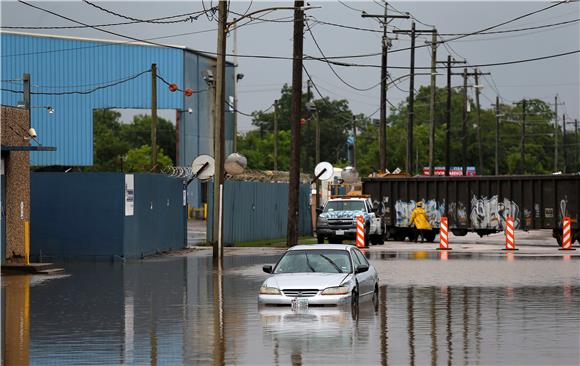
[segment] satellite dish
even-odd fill
[[[341,173],[341,177],[345,183],[351,183],[351,184],[356,182],[360,179],[358,173],[354,167],[347,166],[349,167],[345,167]]]
[[[321,162],[315,167],[314,171],[315,177],[317,177],[319,180],[324,181],[331,179],[333,175],[333,165],[328,162]]]
[[[247,158],[239,153],[232,153],[225,159],[224,168],[227,173],[231,175],[237,175],[242,174],[247,166]]]
[[[200,155],[195,158],[191,166],[193,177],[203,181],[203,180],[207,180],[214,176],[215,172],[215,165],[214,158],[208,155]]]

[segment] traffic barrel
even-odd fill
[[[364,248],[365,246],[365,232],[364,228],[365,224],[365,220],[364,216],[361,215],[356,217],[356,246],[359,248]]]
[[[506,237],[506,245],[504,250],[519,250],[517,249],[516,248],[515,241],[514,222],[514,218],[510,216],[509,215],[506,219],[506,229],[505,233]]]
[[[571,222],[571,218],[567,216],[563,218],[562,235],[562,246],[560,250],[576,250],[572,248],[572,241]]]
[[[441,217],[440,224],[440,234],[439,232],[440,240],[440,244],[437,250],[451,250],[451,248],[449,248],[448,237],[448,218],[446,217]]]

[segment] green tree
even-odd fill
[[[151,145],[151,125],[152,117],[149,115],[138,115],[133,117],[132,123],[127,124],[123,124],[121,130],[121,139],[128,142],[131,148],[136,148],[145,145]],[[175,164],[176,158],[176,130],[174,125],[169,121],[162,118],[158,118],[157,127],[157,143],[167,154]]]
[[[124,171],[129,172],[149,172],[151,169],[151,147],[148,145],[143,145],[137,148],[130,149],[127,153],[124,159]],[[165,154],[162,148],[158,148],[157,159],[158,171],[164,168],[172,165],[171,159]]]
[[[121,113],[106,109],[95,110],[93,116],[93,141],[94,157],[93,166],[85,168],[88,171],[123,171],[123,157],[130,148],[130,143],[121,137],[122,124],[120,120]]]

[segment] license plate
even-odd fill
[[[294,298],[291,300],[291,304],[292,310],[307,309],[308,307],[308,299],[304,298]]]
[[[335,234],[338,236],[343,236],[344,234],[344,230],[337,230]]]

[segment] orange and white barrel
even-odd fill
[[[562,235],[562,250],[574,250],[572,247],[572,239],[571,222],[571,218],[567,216],[563,218]]]
[[[364,248],[365,246],[365,229],[364,231],[365,221],[364,216],[360,215],[362,216],[357,216],[356,221],[357,221],[356,226],[356,246],[360,248]]]
[[[506,237],[506,243],[505,250],[516,250],[515,242],[514,221],[513,217],[509,216],[508,216],[506,220],[506,229],[505,233]]]
[[[440,240],[440,244],[438,249],[441,250],[449,250],[448,233],[448,218],[446,217],[441,217],[440,224],[440,234],[439,232]]]

